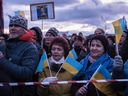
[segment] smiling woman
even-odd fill
[[[82,60],[80,62],[83,66],[82,70],[80,70],[80,71],[77,75],[72,78],[75,80],[90,80],[96,70],[99,66],[101,64],[110,72],[112,72],[112,66],[113,62],[112,57],[111,59],[107,52],[108,46],[108,42],[105,36],[101,35],[95,35],[95,37],[94,35],[90,41],[90,53]],[[90,83],[87,87],[86,89],[83,85],[82,88],[81,85],[75,85],[73,83],[72,89],[71,87],[72,96],[80,96],[85,96],[86,93],[86,96],[110,96],[112,95],[108,94],[102,92],[91,83]],[[79,86],[81,88],[79,89],[78,90],[78,92],[77,89]],[[76,94],[76,95],[75,94],[74,92],[77,92]],[[77,86],[77,88],[75,87]],[[113,94],[112,96],[114,96]]]

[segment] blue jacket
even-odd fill
[[[83,68],[79,71],[77,75],[73,77],[73,79],[78,80],[84,79],[85,80],[89,80],[92,76],[93,74],[99,66],[101,64],[106,67],[106,69],[110,72],[112,72],[112,68],[113,60],[107,53],[105,53],[99,57],[96,61],[87,68],[87,67],[89,60],[88,59],[89,55],[87,55],[83,60],[82,59],[80,63],[83,65]]]
[[[1,81],[0,79],[0,82],[7,82],[5,81],[12,82],[23,82],[32,81],[32,76],[33,76],[36,69],[37,64],[38,64],[39,55],[37,50],[35,46],[31,42],[15,40],[7,40],[6,45],[6,50],[5,54],[6,53],[5,57],[1,58],[0,59],[0,68],[1,72],[0,73],[0,77],[3,76],[2,78],[6,78],[5,79]],[[14,91],[13,96],[20,96],[22,95],[23,96],[24,92],[23,90],[21,95],[20,90],[21,91],[22,90],[18,88],[20,87],[16,87],[15,89],[14,87],[13,93]],[[25,90],[27,89],[22,88]],[[4,77],[3,75],[4,72]],[[8,77],[8,81],[7,79]],[[29,87],[28,89],[30,89]]]

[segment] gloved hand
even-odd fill
[[[57,81],[58,80],[57,77],[48,77],[44,79],[43,82],[50,82],[50,83],[54,81]]]
[[[87,87],[83,86],[76,92],[75,96],[86,96],[87,92]]]
[[[114,68],[122,69],[123,67],[123,61],[121,56],[120,55],[116,55],[118,56],[115,56],[114,60],[113,67]]]

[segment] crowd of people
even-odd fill
[[[83,36],[81,32],[77,35],[75,32],[70,38],[65,33],[61,36],[56,28],[53,27],[48,30],[44,36],[40,28],[36,26],[29,29],[28,26],[28,20],[24,17],[18,16],[10,17],[9,28],[9,33],[8,35],[1,33],[0,36],[0,74],[1,80],[0,78],[0,83],[19,82],[52,82],[56,81],[79,80],[91,80],[94,74],[100,65],[104,66],[107,71],[112,75],[111,79],[128,79],[128,63],[127,58],[128,49],[127,51],[128,45],[128,32],[124,31],[119,44],[119,54],[116,54],[115,47],[115,36],[111,35],[106,35],[104,30],[100,28],[97,28],[92,35],[87,36]],[[128,96],[128,82],[113,82],[109,84],[109,88],[111,89],[111,93],[102,91],[94,84],[90,82],[89,84],[84,83],[78,84],[77,83],[71,84],[61,84],[30,86],[6,86],[0,87],[0,96]],[[70,72],[66,70],[62,67],[66,60],[69,55],[69,53],[73,48],[76,53],[77,58],[72,58],[81,64],[82,68],[75,74],[70,74]],[[36,72],[39,63],[41,59],[41,57],[44,52],[46,52],[48,65],[42,69],[42,72]]]

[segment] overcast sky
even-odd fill
[[[18,10],[25,11],[25,15],[26,17],[29,21],[29,28],[35,26],[43,27],[43,30],[44,31],[48,30],[51,27],[55,27],[60,31],[65,31],[78,32],[82,31],[83,32],[88,32],[93,33],[96,28],[99,27],[100,27],[107,31],[105,32],[112,33],[113,33],[113,28],[111,22],[118,19],[123,17],[124,15],[128,20],[128,0],[3,0],[4,12],[5,24],[5,28],[8,28],[8,25],[9,19],[7,15],[14,15],[14,12]],[[50,2],[48,1],[53,1],[55,6],[55,19],[49,19],[43,20],[43,26],[42,25],[42,20],[36,21],[31,21],[30,18],[30,4],[41,3],[46,2]]]

